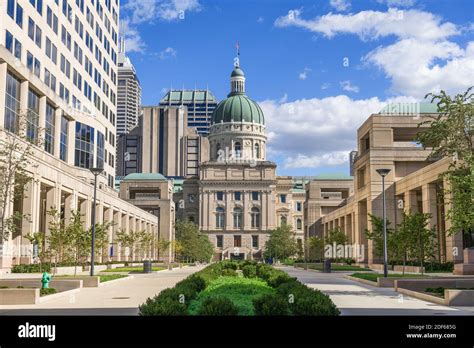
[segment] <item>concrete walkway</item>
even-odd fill
[[[167,288],[172,287],[178,282],[193,273],[202,269],[202,266],[193,266],[191,267],[175,268],[172,270],[165,270],[149,274],[133,274],[133,278],[107,282],[100,287],[96,288],[83,288],[77,293],[65,297],[54,299],[35,305],[0,305],[0,315],[137,315],[138,311],[138,306],[144,302],[149,297],[153,297],[161,291]]]
[[[291,267],[277,267],[312,288],[318,289],[330,296],[332,300],[341,311],[341,315],[450,315],[474,315],[474,307],[452,307],[444,306],[406,296],[395,292],[393,288],[379,288],[363,284],[344,278],[344,275],[354,273],[352,272],[335,272],[328,274],[315,271],[298,269]]]

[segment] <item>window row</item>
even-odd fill
[[[261,216],[260,209],[256,207],[253,207],[250,212],[250,228],[260,228],[260,224]],[[233,218],[233,224],[232,224],[234,228],[243,228],[243,212],[241,207],[235,207],[232,212]],[[225,209],[222,207],[218,207],[216,210],[216,228],[224,228],[226,225]]]

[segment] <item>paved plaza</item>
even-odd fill
[[[310,287],[321,291],[329,295],[332,300],[341,311],[341,315],[437,315],[441,316],[452,315],[474,315],[474,307],[452,307],[444,306],[421,300],[397,293],[393,288],[382,288],[374,287],[344,278],[344,276],[354,272],[343,272],[323,273],[311,270],[306,270],[289,267],[277,267]]]
[[[103,283],[102,286],[95,288],[83,288],[79,291],[69,296],[54,299],[35,305],[4,305],[0,306],[0,315],[138,315],[138,306],[144,302],[149,297],[153,297],[164,289],[172,287],[178,282],[193,273],[203,268],[200,266],[193,266],[191,267],[175,268],[172,270],[165,270],[148,274],[133,274],[133,277]]]

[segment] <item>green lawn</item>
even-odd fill
[[[222,296],[231,300],[238,309],[238,313],[245,316],[254,315],[254,310],[252,300],[264,294],[274,293],[275,289],[271,288],[265,281],[255,278],[233,277],[219,277],[211,282],[198,296],[196,299],[191,302],[188,309],[190,315],[196,315],[202,303],[206,298]]]
[[[334,271],[357,271],[370,272],[371,270],[372,269],[359,267],[358,266],[346,265],[342,265],[332,264],[331,266],[331,270]],[[323,269],[323,264],[321,263],[317,263],[313,264],[308,264],[308,268],[320,271],[324,270]],[[297,264],[297,267],[302,268],[306,267],[304,263],[300,263],[302,264]]]
[[[121,272],[125,272],[129,273],[132,272],[139,273],[143,272],[143,267],[141,266],[136,266],[132,267],[119,267],[119,268],[104,270],[100,272],[114,273]],[[152,269],[152,271],[160,271],[165,269],[165,267],[157,266],[153,266]]]
[[[102,283],[113,280],[118,279],[124,278],[128,276],[127,275],[121,274],[108,274],[106,275],[99,275],[100,279],[101,284]]]
[[[382,278],[384,274],[378,273],[354,273],[350,276],[354,277],[367,280],[374,282],[377,282],[377,278]],[[390,278],[426,278],[429,276],[423,276],[416,274],[406,274],[404,275],[400,273],[401,274],[388,274],[389,279]]]

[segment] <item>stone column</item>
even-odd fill
[[[412,212],[412,213],[417,211],[417,202],[416,191],[411,190],[404,193],[404,207],[405,213],[407,213]]]
[[[227,191],[224,192],[225,198],[225,214],[226,218],[225,225],[225,230],[232,230],[234,229],[233,222],[233,210],[231,202],[232,202],[232,193],[230,192],[225,192]]]
[[[446,260],[451,262],[458,263],[463,262],[463,236],[461,231],[457,233],[450,236],[446,235]],[[451,208],[451,200],[450,193],[445,193],[444,203],[445,205],[445,212],[448,212]],[[449,219],[445,219],[445,228],[447,232],[452,226],[452,224]],[[444,189],[449,188],[449,182],[445,178],[443,183]]]
[[[6,88],[7,68],[7,64],[5,61],[4,63],[0,63],[0,127],[4,128],[4,122],[5,124],[4,118],[5,114],[4,109],[5,111],[5,94]]]
[[[20,82],[20,114],[26,115],[28,108],[28,99],[29,83],[27,80]]]

